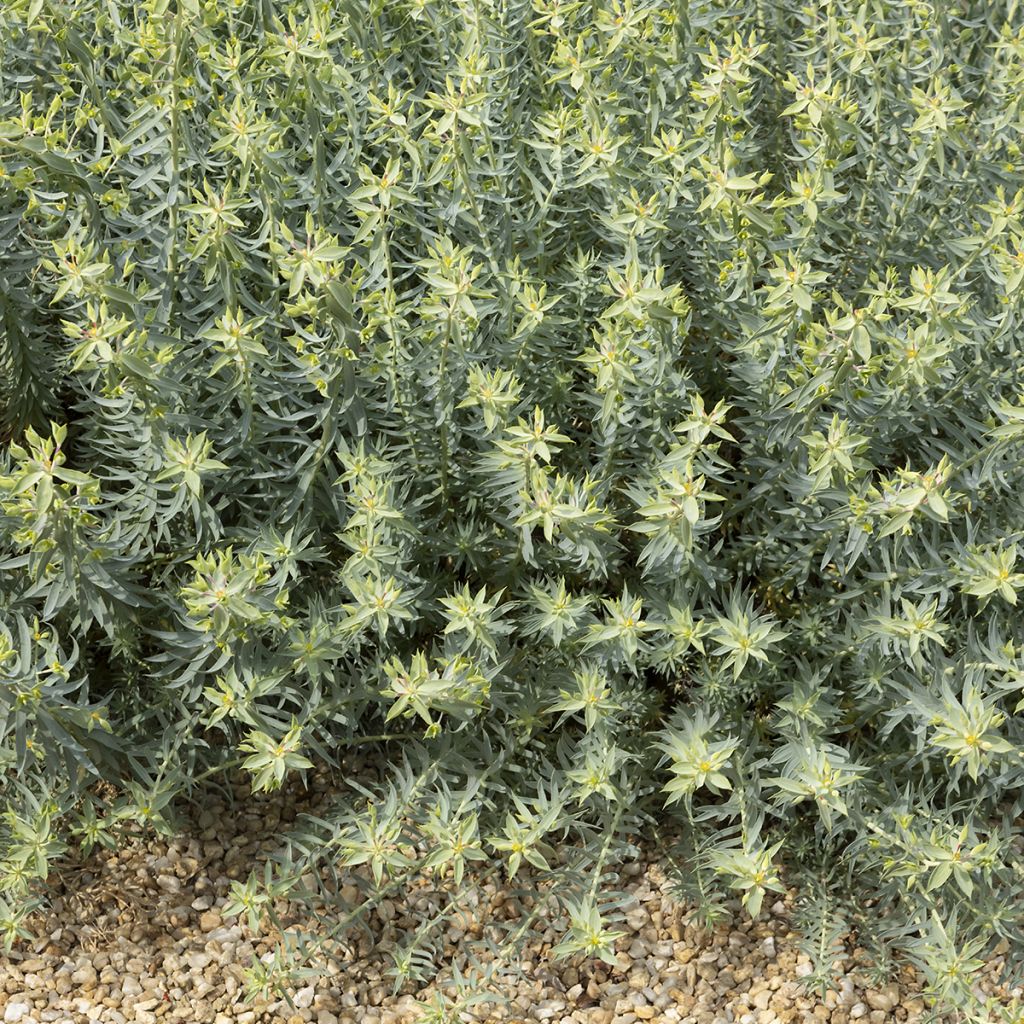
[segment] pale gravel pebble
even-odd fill
[[[313,1004],[315,990],[313,986],[308,986],[298,990],[293,996],[293,1001],[296,1006],[300,1008],[310,1008]]]

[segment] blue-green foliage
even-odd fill
[[[1022,389],[1024,19],[1016,2],[525,0],[10,0],[0,13],[0,374],[5,449],[0,458],[0,763],[6,776],[0,846],[7,936],[17,937],[42,880],[73,842],[112,844],[125,821],[170,828],[175,801],[240,765],[260,790],[362,745],[384,769],[381,787],[343,800],[332,820],[304,824],[290,867],[367,864],[371,900],[424,871],[464,887],[476,862],[558,876],[568,932],[557,953],[613,956],[615,907],[601,903],[600,872],[636,838],[680,837],[685,885],[712,918],[730,888],[754,914],[790,881],[814,893],[822,958],[840,920],[915,958],[938,997],[966,1008],[977,954],[1004,937],[1021,950],[1022,647],[1024,412]],[[258,920],[292,875],[237,885],[233,909]],[[435,925],[428,922],[396,959],[397,979],[424,971]]]

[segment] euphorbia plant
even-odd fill
[[[849,924],[870,948],[908,953],[946,1004],[979,1005],[970,983],[987,942],[1024,948],[1020,917],[1023,657],[1018,602],[1024,415],[1020,346],[1024,216],[1018,99],[1024,68],[1017,4],[859,0],[786,5],[618,0],[399,0],[290,2],[11,0],[0,12],[0,667],[0,763],[4,768],[0,927],[15,942],[69,841],[112,844],[125,822],[172,829],[178,803],[236,768],[265,790],[357,747],[370,751],[382,782],[342,784],[331,821],[300,821],[275,878],[241,884],[232,907],[251,916],[326,864],[366,868],[368,902],[424,878],[455,908],[485,857],[507,878],[530,873],[566,934],[557,954],[613,956],[617,902],[606,872],[637,836],[681,842],[686,886],[709,921],[732,891],[753,915],[788,882],[809,895],[804,916],[817,979],[828,980],[832,936]],[[429,972],[448,910],[424,923],[396,958],[396,981]],[[252,975],[258,989],[295,961],[292,948]],[[458,974],[461,1006],[471,999],[476,969]]]

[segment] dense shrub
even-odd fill
[[[674,844],[684,892],[712,920],[732,892],[753,915],[788,882],[806,892],[806,942],[825,981],[832,933],[848,924],[884,966],[893,950],[912,957],[943,1004],[968,1008],[973,969],[998,940],[1021,950],[1024,655],[1020,617],[1024,411],[1021,388],[1024,204],[1021,150],[1024,22],[1016,3],[522,0],[10,0],[0,12],[0,372],[5,443],[0,468],[3,927],[17,942],[51,868],[73,846],[112,845],[129,822],[170,829],[177,804],[241,766],[258,790],[362,748],[385,770],[378,789],[345,788],[333,820],[303,822],[277,877],[236,885],[233,908],[253,918],[312,871],[368,864],[367,900],[426,872],[459,899],[477,861],[550,881],[566,936],[557,953],[612,956],[617,908],[602,873],[642,839]],[[395,950],[397,979],[428,971],[441,918]],[[256,986],[270,984],[293,958],[252,968]]]

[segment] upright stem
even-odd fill
[[[179,110],[179,86],[184,18],[182,2],[178,0],[175,6],[168,64],[171,76],[169,106],[169,151],[171,172],[169,184],[167,276],[166,315],[168,327],[172,324],[177,297],[177,241],[179,188],[180,182],[180,160],[179,149],[180,133]]]
[[[440,439],[441,453],[440,480],[443,514],[447,515],[449,500],[449,444],[447,414],[445,404],[447,385],[447,357],[451,338],[454,309],[450,308],[447,316],[444,336],[442,341],[439,367],[438,390],[441,417],[440,424]]]
[[[413,421],[402,395],[399,373],[398,348],[399,344],[394,312],[397,306],[397,295],[395,288],[390,226],[381,227],[385,233],[384,242],[386,281],[385,300],[387,304],[387,324],[390,351],[389,372],[393,397],[403,422],[411,425]],[[411,430],[410,437],[413,459],[418,470],[421,466],[417,430]]]

